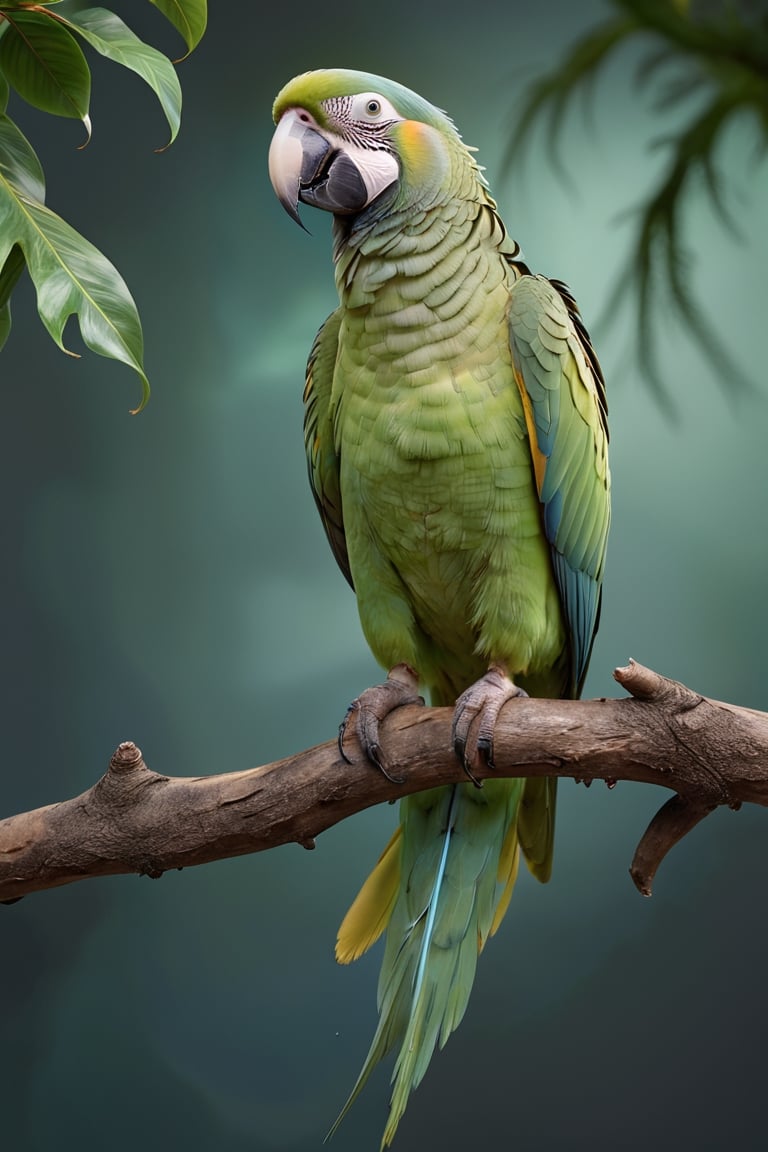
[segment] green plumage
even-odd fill
[[[416,670],[433,703],[450,705],[494,663],[533,695],[572,696],[581,690],[597,623],[609,511],[604,389],[600,369],[567,288],[530,273],[506,233],[477,165],[446,116],[413,94],[379,77],[340,71],[306,74],[285,87],[275,104],[275,118],[305,109],[313,131],[350,159],[377,190],[368,168],[372,151],[386,150],[397,162],[397,175],[357,211],[334,209],[334,260],[340,307],[322,327],[310,356],[305,395],[305,434],[311,483],[334,555],[356,593],[362,627],[373,652],[385,669],[404,662]],[[491,780],[480,791],[469,783],[402,800],[398,895],[393,897],[379,985],[380,1023],[353,1098],[377,1060],[396,1047],[393,1098],[383,1144],[390,1143],[411,1089],[420,1082],[436,1043],[442,1045],[464,1015],[480,949],[502,914],[517,866],[517,840],[532,871],[543,881],[550,875],[556,782]],[[366,888],[342,930],[367,942],[342,949],[351,957],[367,946],[381,902],[386,880],[366,908]],[[295,193],[313,204],[330,195],[332,169],[319,167]]]
[[[381,1147],[391,1144],[411,1090],[421,1082],[436,1044],[442,1047],[463,1018],[473,983],[479,951],[491,932],[499,896],[497,881],[508,829],[514,825],[525,781],[490,780],[481,791],[470,784],[430,790],[402,800],[400,814],[402,833],[399,894],[389,922],[378,988],[379,1025],[361,1073],[333,1131],[363,1087],[376,1063],[394,1048],[399,1048],[393,1073],[394,1088]],[[439,899],[434,899],[435,879],[441,875]],[[516,841],[510,854],[516,871]]]

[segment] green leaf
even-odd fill
[[[63,342],[64,328],[70,316],[76,313],[84,343],[95,352],[128,364],[138,375],[142,384],[142,399],[135,412],[143,407],[149,397],[149,385],[143,366],[143,336],[136,306],[121,276],[103,254],[59,217],[37,201],[26,196],[0,171],[0,262],[5,266],[15,245],[20,246],[37,292],[38,312],[49,333],[63,351],[68,351]]]
[[[7,80],[1,71],[0,73],[0,112],[4,113],[7,107],[9,96],[9,86]]]
[[[0,273],[0,350],[5,344],[11,329],[10,295],[24,268],[25,264],[23,253],[18,245],[14,245],[11,249]]]
[[[175,138],[180,124],[182,94],[176,71],[167,57],[138,38],[118,16],[103,8],[95,8],[80,11],[66,18],[57,17],[81,36],[95,49],[104,56],[137,73],[155,91],[171,130],[170,144]]]
[[[12,325],[12,321],[10,307],[10,301],[7,301],[6,304],[0,307],[0,351],[6,342],[10,333]]]
[[[90,71],[79,45],[59,20],[47,13],[27,10],[11,11],[6,8],[4,12],[6,28],[0,39],[0,68],[9,82],[24,99],[35,107],[53,114],[82,120],[90,136],[90,121],[88,115],[91,81]]]
[[[150,0],[166,17],[174,26],[185,41],[187,48],[187,56],[191,53],[200,41],[205,31],[207,23],[207,0]]]
[[[0,115],[0,175],[10,182],[19,192],[42,203],[45,198],[44,174],[37,156],[26,138],[10,118],[5,115]]]

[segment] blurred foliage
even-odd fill
[[[721,174],[716,165],[716,148],[727,126],[746,113],[757,120],[761,154],[768,145],[768,9],[764,3],[687,3],[683,0],[610,0],[617,13],[582,37],[553,69],[530,85],[512,134],[507,163],[528,139],[535,123],[546,118],[552,161],[562,169],[558,151],[565,115],[578,91],[588,95],[598,74],[626,45],[639,41],[645,51],[634,74],[637,87],[653,90],[655,111],[679,123],[654,141],[653,147],[666,149],[667,162],[660,179],[636,212],[638,220],[630,254],[609,297],[611,309],[629,293],[637,297],[637,346],[647,378],[662,401],[668,400],[658,363],[653,321],[670,307],[681,319],[718,376],[735,388],[750,389],[749,383],[692,294],[687,273],[689,263],[682,235],[681,216],[684,200],[697,176],[702,179],[712,205],[725,225],[738,237],[739,231],[726,202]]]
[[[122,277],[102,253],[45,205],[44,173],[32,146],[6,112],[11,88],[31,106],[54,115],[80,119],[90,139],[91,72],[78,38],[105,57],[137,73],[155,93],[169,124],[171,144],[180,130],[181,90],[172,61],[136,36],[117,15],[103,8],[80,9],[58,8],[60,0],[32,3],[18,2],[0,4],[0,348],[5,343],[11,327],[10,296],[25,266],[36,287],[38,312],[48,332],[64,352],[63,331],[70,316],[77,314],[84,343],[96,352],[126,363],[136,371],[142,383],[141,408],[149,396],[149,383],[143,367],[143,335],[135,303]],[[151,0],[182,35],[189,55],[204,34],[208,0]]]

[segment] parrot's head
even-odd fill
[[[379,206],[405,208],[428,201],[444,185],[455,147],[465,152],[453,124],[445,114],[402,85],[373,74],[342,69],[309,71],[291,80],[279,93],[272,108],[276,127],[269,153],[269,173],[275,192],[288,213],[300,224],[299,201],[341,216],[358,215],[375,202]]]

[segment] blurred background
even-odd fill
[[[185,99],[181,138],[165,153],[162,113],[140,80],[92,55],[94,140],[81,152],[81,127],[18,107],[11,109],[42,157],[51,205],[111,258],[125,277],[142,313],[152,401],[134,418],[140,388],[128,369],[90,354],[71,360],[57,351],[37,319],[28,279],[15,293],[13,333],[2,355],[4,758],[0,810],[5,815],[76,795],[97,780],[119,740],[134,739],[155,771],[192,776],[251,767],[331,738],[349,700],[380,676],[360,634],[354,599],[330,556],[306,481],[301,429],[304,362],[316,329],[335,303],[327,216],[306,211],[307,237],[276,203],[266,172],[273,96],[291,76],[310,67],[351,66],[397,78],[448,111],[480,156],[508,227],[534,269],[569,282],[591,329],[629,249],[632,209],[662,169],[663,154],[648,145],[672,126],[632,85],[632,51],[597,84],[591,120],[577,111],[567,120],[563,151],[570,184],[554,172],[538,134],[521,161],[504,168],[503,152],[525,85],[609,10],[604,3],[471,4],[360,6],[330,10],[298,0],[288,8],[212,3],[207,37],[180,70]],[[379,950],[345,970],[332,960],[336,926],[389,835],[397,814],[389,807],[369,811],[322,835],[312,855],[295,845],[152,880],[126,877],[77,884],[0,909],[0,1099],[4,1147],[20,1152],[187,1149],[191,1152],[301,1152],[317,1148],[355,1079],[374,1029]],[[666,794],[644,786],[584,787],[562,783],[555,874],[547,888],[522,875],[505,926],[484,953],[466,1019],[413,1098],[396,1140],[397,1150],[516,1147],[534,1150],[763,1149],[767,942],[768,816],[758,808],[715,813],[665,860],[651,901],[638,896],[626,872],[637,840]],[[703,193],[690,197],[683,222],[694,288],[756,391],[738,400],[673,321],[661,322],[660,365],[678,413],[674,420],[653,398],[631,348],[634,316],[624,307],[593,333],[608,380],[615,498],[603,618],[585,694],[619,695],[610,671],[632,656],[710,696],[766,710],[766,531],[768,387],[764,380],[767,169],[757,161],[758,132],[747,119],[728,132],[717,155],[745,242],[723,231]],[[378,1149],[388,1099],[388,1069],[379,1069],[332,1142],[335,1152]],[[115,5],[139,34],[176,56],[181,46],[151,5]]]

